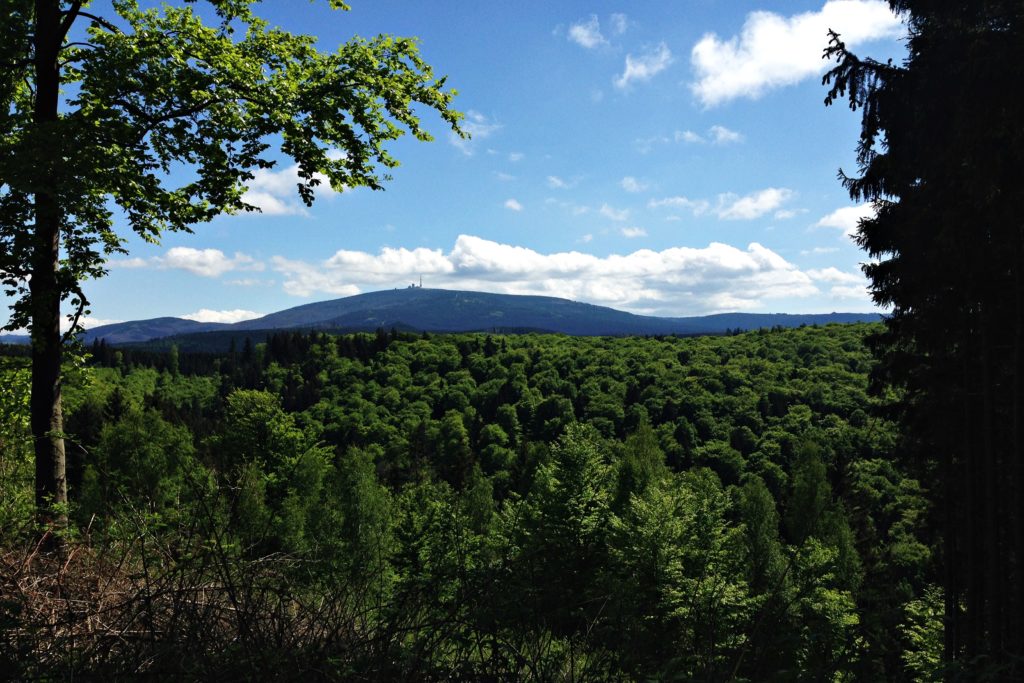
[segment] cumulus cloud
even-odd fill
[[[242,198],[243,202],[252,206],[265,215],[307,215],[307,210],[299,197],[297,187],[304,181],[299,177],[299,164],[294,164],[279,171],[268,169],[258,169],[254,171],[254,178],[247,183],[247,189]],[[314,189],[317,197],[330,197],[336,194],[325,175],[317,173],[313,177],[321,183]]]
[[[871,303],[870,291],[866,285],[837,285],[830,288],[828,292],[833,298],[854,300],[860,303]]]
[[[505,200],[504,205],[505,208],[516,212],[519,212],[523,210],[522,204],[513,198]]]
[[[737,143],[743,141],[743,134],[720,125],[712,125],[704,136],[691,130],[680,131],[676,130],[672,138],[676,142],[682,142],[694,144],[703,143],[708,143],[718,145],[723,145],[733,143]]]
[[[308,296],[316,292],[347,296],[360,293],[361,287],[387,285],[417,274],[434,275],[452,272],[454,267],[441,251],[424,248],[409,249],[385,247],[376,255],[355,251],[341,250],[322,263],[311,263],[275,256],[272,260],[272,268],[285,276],[284,288],[287,293],[299,296]]]
[[[852,236],[856,233],[859,222],[862,218],[874,217],[875,210],[872,204],[861,204],[838,209],[821,218],[815,223],[815,227],[835,228],[842,230],[844,235]]]
[[[597,15],[591,15],[587,21],[583,21],[570,25],[567,34],[569,40],[587,49],[593,49],[601,46],[607,44],[607,41],[600,31],[600,25]]]
[[[263,263],[242,252],[236,252],[230,257],[218,249],[198,249],[187,247],[175,247],[170,249],[162,256],[156,256],[146,259],[137,257],[111,260],[106,265],[111,269],[128,269],[151,268],[183,270],[204,277],[217,277],[231,271],[262,271],[265,267]]]
[[[395,286],[422,275],[429,286],[507,293],[556,296],[645,313],[665,315],[690,315],[717,311],[758,309],[777,299],[812,296],[820,293],[812,278],[768,248],[754,242],[743,249],[716,242],[702,248],[679,247],[656,251],[643,249],[627,254],[601,257],[576,251],[545,254],[520,246],[504,244],[474,236],[460,235],[449,252],[422,248],[412,250],[386,248],[375,254],[342,250],[323,262],[307,262],[275,258],[273,267],[284,276],[286,292],[304,297],[317,293],[348,295],[371,289]]]
[[[488,138],[502,127],[501,124],[497,123],[480,112],[471,109],[467,111],[461,126],[464,131],[469,134],[469,138],[463,138],[453,133],[449,133],[449,142],[467,156],[472,156],[475,152],[475,143]]]
[[[649,208],[674,208],[688,210],[695,216],[711,213],[723,220],[752,220],[777,210],[794,195],[788,188],[767,188],[744,196],[728,193],[719,194],[714,204],[704,199],[693,199],[682,196],[653,199],[647,203]]]
[[[743,135],[737,132],[720,125],[713,125],[709,131],[713,144],[726,144],[740,142],[743,140]]]
[[[109,260],[106,264],[106,268],[121,269],[136,269],[149,267],[152,263],[146,259],[139,257],[131,257],[133,258],[119,259],[115,259]]]
[[[648,202],[648,208],[671,208],[689,210],[695,215],[701,215],[707,213],[710,207],[710,203],[706,200],[700,199],[692,199],[682,196],[674,196],[660,199],[653,199]]]
[[[611,220],[618,221],[623,221],[628,220],[629,212],[627,209],[616,209],[607,204],[603,204],[599,210],[600,214]]]
[[[786,17],[767,11],[749,13],[739,34],[725,40],[710,32],[701,38],[691,51],[691,62],[696,75],[692,90],[703,105],[710,107],[739,97],[758,98],[769,90],[795,83],[824,71],[829,64],[820,58],[830,28],[840,32],[845,43],[851,47],[873,40],[899,36],[904,30],[901,20],[890,11],[889,4],[883,0],[828,0],[819,11],[807,12]]]
[[[648,188],[647,184],[642,182],[631,176],[625,176],[620,183],[621,187],[627,192],[634,193],[642,192]]]
[[[158,267],[168,269],[179,269],[205,277],[217,277],[227,272],[236,270],[249,271],[260,271],[265,267],[250,256],[236,251],[233,257],[229,257],[218,249],[197,249],[186,247],[175,247],[168,250],[163,257],[153,257],[152,262]]]
[[[213,310],[204,308],[195,312],[180,316],[182,318],[199,322],[232,323],[258,318],[263,316],[264,314],[248,310],[241,309],[221,310]]]
[[[854,273],[842,271],[835,267],[829,267],[822,269],[812,269],[805,272],[813,279],[839,284],[850,284],[865,283],[865,276],[860,272]]]
[[[547,177],[547,184],[549,188],[556,189],[566,189],[570,187],[569,183],[557,176],[551,175]]]
[[[785,202],[792,197],[792,191],[785,188],[769,188],[741,197],[731,194],[719,195],[716,213],[719,218],[727,220],[749,220],[758,218],[777,209]]]
[[[670,49],[663,41],[653,48],[635,57],[631,54],[627,54],[623,73],[614,80],[614,85],[623,90],[635,82],[645,82],[650,80],[656,75],[667,68],[672,62],[672,55]]]
[[[271,259],[273,268],[284,275],[283,288],[286,293],[297,296],[309,296],[316,292],[339,296],[351,296],[361,292],[361,288],[353,284],[348,284],[340,278],[338,273],[325,271],[321,264],[312,263],[276,256]]]
[[[804,272],[815,281],[823,283],[828,287],[827,291],[828,295],[842,303],[851,303],[870,304],[871,300],[866,276],[861,272],[850,272],[841,270],[835,267],[827,267],[822,269],[811,269]]]
[[[647,234],[646,230],[640,227],[634,226],[632,227],[625,227],[621,229],[621,233],[624,237],[629,238],[636,238],[646,236]]]

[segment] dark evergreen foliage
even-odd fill
[[[954,669],[976,678],[1019,679],[1024,675],[1024,454],[1022,443],[1024,327],[1024,233],[1021,170],[1024,160],[1024,4],[1018,1],[990,0],[928,2],[892,0],[892,9],[905,13],[909,29],[908,57],[902,66],[859,59],[834,35],[826,55],[839,63],[824,79],[831,87],[827,103],[843,97],[863,113],[857,176],[840,174],[853,199],[873,202],[878,216],[862,220],[856,237],[873,261],[865,267],[876,303],[892,308],[885,330],[872,341],[881,362],[875,380],[900,391],[893,407],[901,420],[911,464],[935,500],[932,522],[941,539],[945,594],[945,658]]]

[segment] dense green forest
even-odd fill
[[[29,349],[0,352],[0,677],[49,680],[81,677],[540,680],[1021,680],[1024,669],[1024,294],[1020,175],[1024,154],[1024,4],[1019,0],[887,0],[906,30],[901,64],[851,53],[838,26],[823,41],[825,101],[861,112],[854,170],[838,177],[864,215],[855,231],[874,303],[887,312],[883,325],[773,330],[695,339],[472,335],[443,336],[282,334],[217,355],[95,346],[89,355],[67,344],[91,309],[86,289],[134,237],[153,242],[230,213],[257,209],[244,198],[255,173],[287,158],[297,165],[297,199],[310,206],[318,186],[382,189],[398,160],[387,150],[401,135],[430,140],[418,116],[430,113],[459,141],[472,131],[452,104],[455,94],[420,55],[415,38],[354,38],[331,53],[256,16],[251,0],[210,0],[211,25],[187,4],[152,12],[118,1],[105,18],[79,0],[8,0],[0,22],[0,280],[11,311],[5,329],[30,331]]]
[[[219,356],[94,346],[85,360],[67,368],[65,399],[71,520],[66,556],[32,561],[34,519],[26,357],[3,357],[0,412],[0,523],[5,549],[0,615],[5,631],[0,667],[28,678],[125,672],[194,677],[297,676],[387,680],[456,677],[475,679],[932,680],[940,673],[943,602],[929,535],[927,491],[902,471],[898,432],[867,391],[873,361],[862,340],[876,325],[836,325],[696,338],[580,338],[541,336],[282,333]]]

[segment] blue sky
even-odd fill
[[[465,142],[451,137],[436,117],[424,117],[436,140],[425,145],[405,138],[391,148],[402,162],[384,192],[327,193],[306,210],[294,195],[294,171],[286,161],[258,176],[249,196],[265,213],[221,217],[188,235],[168,234],[158,246],[130,240],[130,255],[112,260],[107,278],[87,283],[93,324],[168,315],[229,322],[310,302],[422,282],[427,287],[550,295],[656,315],[695,315],[725,311],[778,312],[871,311],[859,265],[865,258],[847,235],[867,207],[854,207],[835,176],[840,167],[853,172],[859,115],[842,105],[825,109],[821,53],[831,26],[858,52],[883,59],[902,56],[902,26],[881,0],[723,2],[719,0],[680,0],[672,2],[430,2],[353,0],[351,12],[331,12],[324,3],[267,0],[259,12],[285,29],[317,35],[325,51],[355,35],[393,34],[419,37],[424,56],[459,94],[456,102],[474,139]]]

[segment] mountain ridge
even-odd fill
[[[210,332],[228,333],[263,332],[286,329],[319,329],[354,332],[393,328],[419,332],[484,332],[498,330],[525,330],[581,336],[614,336],[676,334],[720,334],[730,330],[780,326],[785,327],[814,324],[868,322],[882,319],[878,313],[838,313],[806,314],[768,313],[721,313],[702,316],[680,317],[644,316],[602,306],[553,297],[411,287],[402,289],[384,290],[300,305],[234,324],[200,322],[178,318],[164,317],[104,325],[86,330],[81,339],[86,344],[102,339],[109,344],[142,343],[181,336],[192,337]],[[28,337],[0,336],[0,342],[26,343]]]

